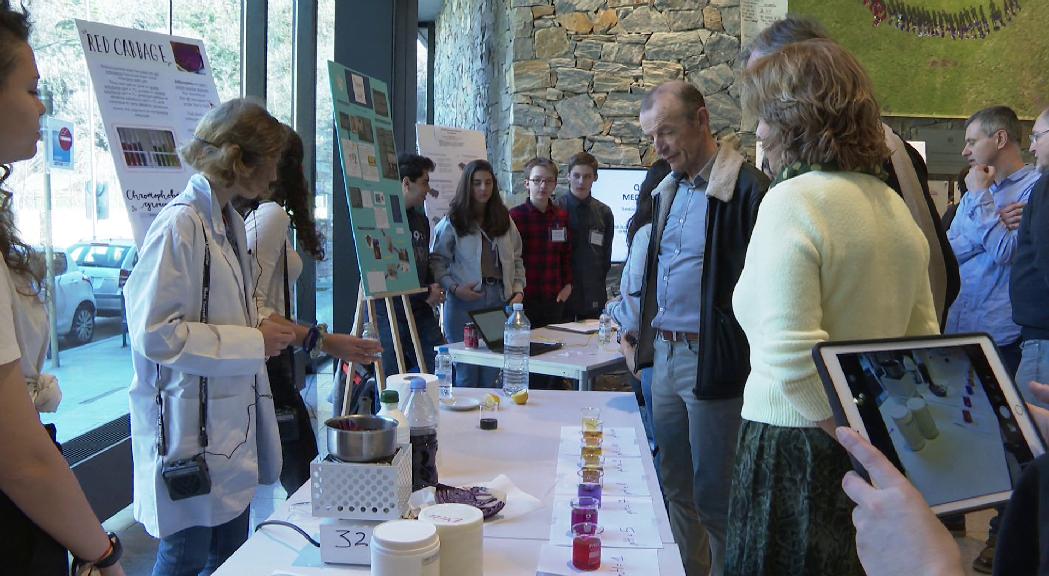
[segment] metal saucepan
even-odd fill
[[[365,415],[353,415],[330,418],[325,423],[327,438],[327,446],[330,454],[343,461],[352,462],[373,462],[392,456],[396,451],[397,420],[385,417]]]

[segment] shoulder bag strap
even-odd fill
[[[285,319],[292,320],[291,314],[290,293],[290,286],[288,270],[288,262],[287,239],[283,246],[283,255],[284,293],[284,305]]]
[[[200,322],[207,323],[209,306],[211,260],[209,240],[203,219],[199,215],[204,243],[204,257],[200,317]],[[198,439],[199,445],[203,448],[208,447],[207,421],[208,378],[204,376],[199,376],[199,432]],[[158,387],[156,397],[156,402],[158,406],[158,422],[159,434],[158,455],[166,456],[168,447],[165,426],[163,397],[159,386],[161,366],[157,363],[157,379]],[[172,205],[193,207],[192,205],[184,203],[178,203]]]

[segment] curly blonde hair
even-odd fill
[[[786,165],[799,161],[810,164],[834,163],[843,171],[878,171],[890,155],[885,143],[880,112],[869,77],[855,57],[835,42],[824,39],[814,39],[787,45],[779,51],[761,59],[743,75],[743,105],[745,109],[763,120],[769,128],[769,135],[762,141],[766,151]]]
[[[265,159],[279,157],[288,137],[287,128],[271,115],[260,105],[245,99],[233,99],[223,103],[209,111],[199,122],[194,133],[194,138],[179,149],[180,155],[185,162],[204,175],[214,184],[227,187],[232,186],[238,177],[249,178],[255,167]]]

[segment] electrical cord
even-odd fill
[[[292,529],[300,534],[314,546],[320,548],[321,544],[307,533],[304,529],[296,525],[286,521],[276,520],[267,520],[256,525],[255,532],[256,532],[262,527],[268,525],[282,526]]]
[[[244,434],[244,439],[235,446],[229,454],[204,450],[202,453],[207,455],[218,456],[231,460],[236,451],[247,443],[250,432],[252,419],[252,415],[257,404],[257,400],[246,406],[248,421]],[[268,398],[272,399],[272,394],[258,394],[257,376],[256,383],[252,385],[256,398]]]

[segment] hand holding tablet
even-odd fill
[[[952,537],[932,512],[919,492],[895,467],[885,456],[856,432],[846,427],[839,427],[836,431],[838,441],[869,474],[873,485],[851,470],[843,479],[842,486],[846,493],[857,505],[853,512],[853,522],[857,530],[857,553],[868,576],[908,574],[943,575],[963,574],[960,552]]]
[[[979,334],[855,342],[826,342],[815,347],[812,353],[838,423],[852,428],[885,456],[913,485],[936,514],[974,510],[1007,502],[1024,466],[1045,451],[1041,437],[1022,398],[988,336]],[[855,467],[861,475],[867,474],[864,463],[854,456]]]

